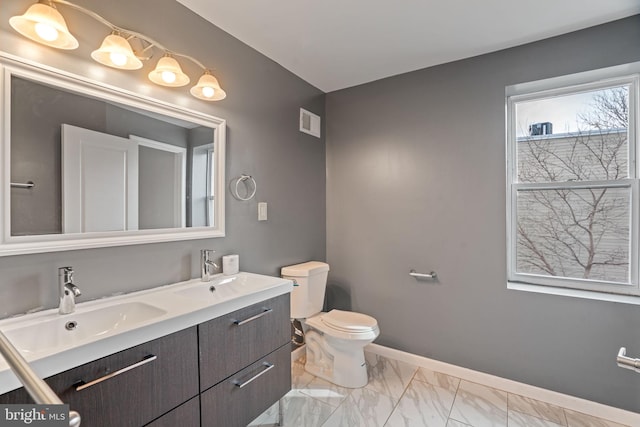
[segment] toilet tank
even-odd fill
[[[291,318],[301,319],[309,317],[322,311],[329,268],[328,264],[321,262],[311,261],[305,263],[288,266],[281,269],[281,273],[282,277],[294,281],[294,286],[291,295]]]

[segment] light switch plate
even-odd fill
[[[267,210],[267,203],[265,202],[259,202],[258,205],[258,220],[261,221],[266,221],[268,217]]]

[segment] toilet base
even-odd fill
[[[318,366],[312,363],[307,362],[305,365],[305,370],[309,373],[320,378],[342,387],[349,388],[362,388],[368,384],[368,377],[366,365],[358,366],[357,369],[350,369],[346,374],[338,372],[337,376],[333,369],[326,369]]]
[[[363,342],[347,342],[320,334],[310,329],[306,334],[307,346],[307,352],[305,370],[311,374],[340,386],[348,388],[361,388],[368,384],[367,368],[364,356],[364,347],[370,340]]]

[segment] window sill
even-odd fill
[[[541,285],[535,285],[516,282],[507,282],[507,289],[513,290],[571,297],[620,303],[636,305],[640,305],[640,296],[616,294],[590,291],[585,290],[564,288]]]

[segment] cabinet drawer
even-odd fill
[[[202,392],[207,389],[270,353],[284,344],[290,342],[290,317],[289,294],[287,293],[209,321],[198,326],[199,330],[200,384]]]
[[[195,397],[147,425],[146,427],[200,427],[200,413],[199,398]]]
[[[287,344],[210,389],[201,394],[201,419],[203,427],[218,427],[222,425],[226,427],[244,427],[288,392],[291,388],[291,360],[290,345]]]
[[[82,425],[86,427],[97,426],[140,427],[174,408],[198,394],[198,380],[197,331],[196,326],[128,349],[80,366],[48,378],[46,381],[65,403],[69,404],[71,409],[78,411],[82,418]],[[23,403],[32,401],[23,389],[0,396],[0,403]],[[84,383],[87,387],[77,392],[77,385]],[[107,379],[89,386],[92,381],[101,378]],[[118,370],[122,373],[113,376]],[[131,370],[124,370],[133,366]]]

